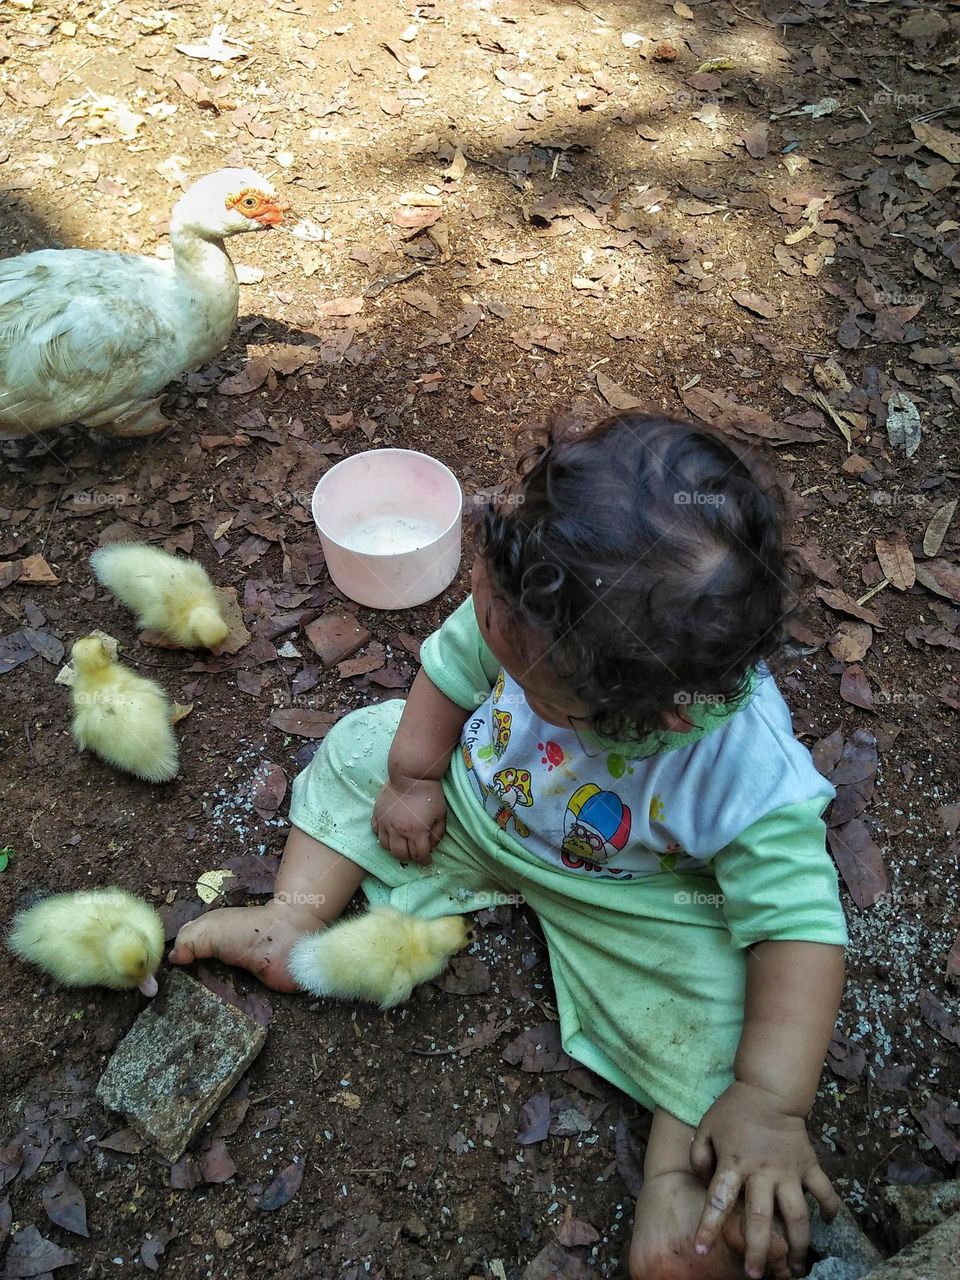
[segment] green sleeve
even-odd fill
[[[421,660],[424,671],[437,688],[458,706],[471,710],[483,703],[489,694],[501,668],[481,636],[471,595],[461,605],[422,645]]]
[[[724,900],[723,909],[735,946],[746,947],[763,940],[802,941],[846,945],[847,935],[834,864],[825,847],[826,828],[821,816],[826,801],[821,797],[779,808],[753,824],[713,857],[712,864]]]

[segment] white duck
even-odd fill
[[[272,185],[254,170],[235,168],[219,170],[195,182],[174,206],[170,226],[172,261],[116,252],[78,249],[43,250],[0,261],[0,438],[15,438],[75,422],[120,436],[148,435],[168,425],[153,397],[172,379],[211,360],[227,343],[236,325],[239,289],[235,270],[223,244],[225,237],[242,232],[268,229],[280,223],[288,204],[279,200]]]

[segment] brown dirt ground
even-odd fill
[[[910,117],[948,106],[958,15],[944,5],[918,30],[899,6],[710,4],[390,3],[232,5],[227,30],[250,54],[222,68],[174,49],[204,38],[221,13],[205,3],[74,5],[69,19],[35,0],[13,0],[0,15],[0,252],[56,245],[159,251],[178,180],[239,161],[266,170],[330,239],[309,245],[281,233],[233,242],[236,259],[263,274],[242,290],[240,331],[218,362],[170,390],[174,428],[151,442],[116,445],[71,429],[8,449],[0,483],[1,561],[42,552],[61,580],[57,588],[10,586],[0,594],[4,631],[30,626],[69,642],[95,625],[117,634],[126,658],[195,708],[180,727],[184,771],[166,788],[142,786],[75,754],[56,664],[38,656],[0,679],[3,815],[0,840],[16,853],[0,880],[0,919],[36,892],[116,882],[170,905],[193,899],[194,876],[240,854],[280,850],[285,829],[254,814],[247,794],[255,765],[268,758],[294,777],[314,745],[268,724],[306,661],[257,650],[226,671],[187,654],[140,647],[130,621],[93,588],[86,558],[104,536],[175,537],[246,601],[248,625],[261,636],[276,610],[317,609],[333,598],[303,499],[330,460],[369,445],[356,425],[334,432],[326,417],[352,411],[373,444],[417,447],[444,459],[474,493],[508,475],[520,429],[552,412],[598,415],[598,372],[649,406],[708,413],[707,389],[814,432],[806,442],[779,437],[778,462],[799,500],[799,534],[823,580],[858,598],[879,579],[873,541],[902,533],[917,557],[928,520],[957,487],[955,352],[946,347],[956,295],[956,180],[912,133]],[[489,990],[469,996],[429,988],[395,1014],[275,996],[269,1043],[250,1073],[251,1114],[227,1143],[238,1170],[230,1182],[174,1191],[164,1162],[97,1146],[118,1125],[91,1100],[99,1070],[139,1009],[138,996],[60,991],[10,961],[0,1004],[6,1130],[37,1124],[55,1142],[39,1171],[10,1185],[15,1230],[30,1224],[76,1253],[82,1275],[113,1276],[134,1265],[146,1235],[177,1231],[159,1265],[168,1276],[517,1277],[572,1216],[596,1229],[562,1254],[557,1275],[619,1275],[643,1116],[612,1089],[583,1073],[523,1073],[500,1059],[509,1033],[467,1055],[421,1052],[458,1043],[494,1016],[519,1031],[549,1018],[552,998],[534,922],[508,909],[487,920],[475,951],[492,969]],[[812,641],[786,654],[777,668],[805,742],[865,727],[880,738],[880,769],[866,821],[890,872],[889,898],[862,912],[850,899],[850,979],[839,1026],[853,1046],[825,1077],[811,1127],[829,1173],[879,1242],[888,1239],[881,1190],[886,1181],[950,1176],[947,1099],[957,1097],[956,996],[943,984],[947,953],[956,931],[956,848],[942,807],[957,803],[955,608],[920,586],[871,598],[883,622],[862,664],[874,691],[872,711],[839,699],[840,663],[826,648],[841,619],[811,597]],[[588,1115],[591,1130],[521,1149],[515,1131],[523,1101],[544,1088]],[[463,595],[463,579],[434,603],[402,615],[360,614],[408,680],[416,667],[398,632],[423,638]],[[831,419],[796,393],[831,355],[851,381],[852,455]],[[88,1203],[90,1239],[73,1236],[46,1220],[40,1189],[65,1158]],[[117,96],[145,117],[132,143],[61,113],[86,90]],[[313,362],[244,396],[215,390],[249,358],[307,344]],[[923,408],[923,444],[909,462],[887,443],[885,398],[902,388]],[[401,193],[440,188],[444,216],[429,233],[408,235],[390,221]],[[393,691],[321,672],[308,705],[335,712]],[[274,1214],[250,1209],[250,1198],[297,1155],[307,1161],[302,1190]],[[920,1014],[919,995],[931,990],[948,1010],[945,1036]],[[737,288],[775,300],[766,319],[730,299]],[[905,640],[905,629],[934,623],[954,644]],[[321,304],[368,293],[348,318],[325,315]],[[815,233],[775,258],[806,209]],[[745,152],[740,134],[767,124],[770,143]],[[468,164],[457,182],[440,176],[459,145]],[[417,266],[420,274],[374,293],[370,282]],[[776,114],[830,97],[832,114]],[[696,79],[699,65],[719,56],[736,66]],[[654,60],[655,41],[675,41],[676,61]],[[855,337],[839,327],[847,309],[864,321]],[[266,516],[276,528],[258,541],[247,528]],[[956,559],[956,524],[939,555]],[[562,208],[536,211],[551,191]]]

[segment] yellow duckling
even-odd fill
[[[145,901],[121,889],[114,887],[55,895],[16,915],[7,943],[18,956],[34,964],[65,985],[76,987],[101,986],[113,989],[138,989],[146,996],[154,996],[159,988],[155,976],[163,954],[164,929],[157,911]]]
[[[181,647],[214,649],[227,639],[229,628],[222,615],[215,588],[205,570],[198,562],[170,554],[159,548],[142,543],[115,543],[98,549],[91,557],[91,566],[98,580],[135,614],[140,627],[161,633]]]
[[[74,712],[72,728],[74,739],[81,750],[89,749],[117,768],[151,782],[157,783],[171,780],[179,770],[178,745],[171,724],[173,707],[164,690],[153,681],[138,675],[115,660],[100,637],[93,635],[75,641],[71,657],[73,676],[71,690]]]
[[[386,1010],[409,999],[414,987],[439,975],[446,968],[452,955],[463,948],[473,936],[462,915],[426,919],[386,906],[370,907],[366,913],[342,920],[323,931],[302,937],[292,948],[287,964],[291,975],[302,988],[316,995],[371,1001]]]

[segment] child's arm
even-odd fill
[[[701,1119],[691,1150],[691,1165],[709,1184],[706,1207],[694,1241],[698,1253],[708,1253],[718,1236],[723,1223],[743,1193],[746,1206],[746,1275],[761,1276],[766,1262],[774,1211],[783,1219],[788,1240],[790,1265],[801,1275],[810,1235],[804,1190],[814,1196],[827,1219],[835,1215],[839,1201],[810,1144],[803,1121],[813,1102],[840,1003],[844,972],[843,949],[838,946],[798,941],[763,941],[750,948],[747,965],[747,986],[743,1028],[734,1067],[735,1081]]]
[[[381,846],[400,860],[428,864],[433,850],[445,831],[446,802],[439,782],[446,771],[469,712],[446,697],[421,668],[410,691],[388,758],[388,779],[381,791],[374,808],[372,826]]]

